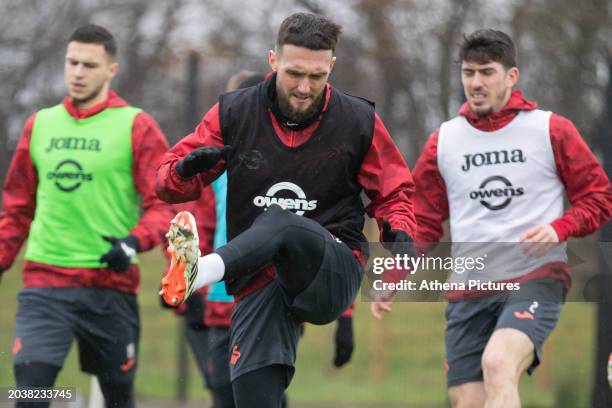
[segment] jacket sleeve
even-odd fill
[[[445,183],[439,171],[437,160],[437,151],[438,131],[435,131],[429,138],[413,170],[413,174],[416,191],[413,197],[415,215],[417,223],[417,232],[415,236],[415,249],[417,254],[426,253],[434,247],[443,235],[443,223],[448,217],[448,201]],[[393,268],[385,271],[383,275],[383,281],[396,283],[406,278],[408,271],[404,269],[397,269]]]
[[[138,239],[142,251],[146,251],[160,244],[173,214],[170,206],[157,198],[155,192],[155,177],[157,167],[168,148],[166,140],[160,128],[156,122],[149,114],[142,112],[135,118],[132,130],[132,147],[133,159],[132,172],[135,185],[141,197],[142,214],[138,223],[131,233]]]
[[[567,240],[570,236],[579,237],[587,235],[593,232],[603,225],[612,216],[612,191],[610,182],[603,169],[571,121],[559,115],[553,114],[550,121],[550,138],[558,175],[565,187],[570,206],[562,216],[551,223],[561,241]]]
[[[415,188],[411,173],[401,154],[391,138],[380,118],[376,115],[372,142],[363,162],[358,175],[358,180],[367,195],[371,200],[366,209],[369,216],[376,219],[380,229],[383,220],[387,220],[391,225],[392,229],[404,230],[409,236],[414,237],[416,232],[416,222],[413,210],[413,204],[412,200]]]
[[[220,175],[225,167],[225,161],[221,160],[214,168],[205,173],[200,173],[190,178],[183,178],[175,170],[177,163],[193,150],[203,147],[222,147],[224,143],[221,133],[219,115],[219,104],[217,103],[206,113],[203,119],[193,132],[180,141],[166,153],[157,172],[157,179],[156,192],[161,199],[169,203],[177,203],[195,200],[199,198],[202,186],[208,185]]]
[[[35,119],[35,115],[31,115],[27,120],[24,126],[15,152],[11,161],[5,181],[2,200],[3,208],[0,214],[0,269],[7,270],[12,264],[29,233],[29,228],[35,213],[36,203],[36,194],[38,182],[38,176],[30,155],[30,140]]]
[[[437,129],[429,138],[424,147],[423,151],[417,161],[413,173],[417,192],[414,197],[415,213],[418,226],[418,231],[416,237],[416,241],[421,244],[433,244],[438,242],[443,235],[443,223],[449,218],[449,211],[446,187],[445,183],[439,171],[437,159],[438,131]]]

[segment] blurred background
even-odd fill
[[[518,86],[529,99],[572,120],[600,159],[610,154],[612,109],[612,0],[428,0],[256,0],[0,0],[0,181],[4,178],[26,116],[42,108],[56,104],[64,96],[63,65],[67,38],[77,26],[90,22],[106,26],[116,36],[119,47],[120,74],[112,86],[129,103],[143,108],[157,118],[171,145],[188,133],[218,97],[230,76],[242,69],[267,71],[267,51],[273,47],[279,24],[291,12],[307,11],[325,14],[344,26],[331,83],[344,91],[371,99],[411,168],[427,138],[441,122],[455,115],[463,99],[456,53],[462,36],[484,26],[504,30],[514,38],[519,54],[520,80]],[[356,348],[352,363],[338,372],[331,367],[333,326],[307,327],[300,349],[297,373],[288,394],[292,407],[447,407],[443,352],[444,303],[398,303],[386,321],[376,322],[369,316],[369,304],[358,302],[356,316]],[[521,384],[525,407],[582,407],[611,405],[602,368],[602,342],[612,346],[612,318],[600,304],[568,303],[558,327],[547,344],[545,364],[530,378],[524,378]],[[163,267],[161,252],[156,250],[144,256],[140,301],[142,321],[141,358],[137,384],[138,400],[171,405],[185,386],[182,396],[202,407],[207,397],[193,363],[187,372],[177,375],[179,321],[173,315],[159,309],[156,293]],[[10,348],[17,292],[21,286],[20,261],[16,263],[0,284],[0,387],[13,384]],[[90,379],[80,373],[73,349],[57,385],[77,386],[80,394],[87,395]],[[612,157],[605,162],[609,173]],[[587,265],[597,269],[597,262]]]

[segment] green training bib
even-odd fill
[[[133,121],[140,109],[129,107],[108,108],[93,116],[78,120],[70,116],[62,104],[38,112],[33,128],[30,146],[30,154],[38,176],[35,214],[30,230],[25,258],[29,260],[64,267],[98,268],[104,266],[98,259],[110,249],[110,244],[103,240],[101,236],[125,237],[138,222],[140,204],[132,174],[133,157],[131,139]]]

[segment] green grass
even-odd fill
[[[395,303],[392,313],[382,322],[375,322],[370,316],[368,303],[357,302],[355,327],[356,333],[356,349],[352,362],[340,371],[331,366],[332,352],[333,325],[324,327],[308,326],[300,346],[296,374],[289,392],[290,402],[315,405],[327,403],[339,408],[347,404],[368,406],[445,407],[447,402],[444,372],[443,332],[444,328],[444,303]],[[560,323],[545,346],[545,364],[531,377],[524,376],[521,386],[524,407],[589,407],[593,359],[594,331],[594,304],[568,303],[564,308]],[[169,312],[159,308],[156,292],[163,264],[160,252],[154,251],[142,257],[142,283],[139,300],[141,308],[142,331],[140,363],[137,379],[138,398],[150,400],[173,400],[176,387],[176,359],[178,343],[178,319]],[[21,262],[17,262],[5,275],[0,285],[3,302],[0,314],[0,387],[13,385],[11,355],[12,335],[17,292],[21,286]],[[79,393],[88,394],[90,378],[80,371],[74,346],[58,379],[58,386],[76,386]],[[202,387],[200,377],[192,361],[189,372],[188,391],[190,400],[205,401],[209,397]]]

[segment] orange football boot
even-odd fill
[[[194,282],[197,275],[197,265],[200,254],[199,245],[199,240],[196,223],[192,214],[186,211],[180,211],[170,223],[170,230],[166,235],[169,245],[167,249],[171,257],[171,263],[168,273],[162,278],[160,294],[168,305],[175,307],[182,303],[184,303],[194,290]]]

